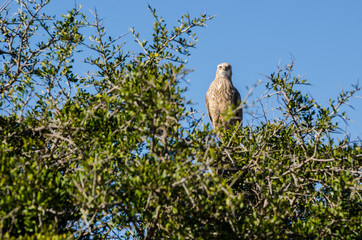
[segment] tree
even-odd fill
[[[108,37],[98,15],[92,23],[76,7],[57,20],[45,14],[48,1],[18,1],[21,7],[16,15],[9,15],[11,9],[6,8],[1,11],[1,54],[3,62],[0,72],[0,91],[2,95],[0,109],[1,166],[0,191],[0,237],[21,237],[155,239],[169,238],[196,239],[307,238],[342,238],[357,239],[361,230],[361,143],[354,143],[347,137],[337,141],[333,134],[338,128],[336,121],[340,108],[360,87],[344,93],[327,107],[320,106],[308,95],[295,88],[306,81],[291,75],[293,64],[271,75],[267,94],[258,100],[258,104],[274,97],[280,100],[279,119],[265,118],[254,125],[229,129],[221,140],[199,119],[195,119],[180,84],[187,73],[184,58],[195,45],[195,28],[204,26],[211,17],[204,15],[194,19],[187,15],[182,16],[177,27],[168,28],[163,20],[150,8],[155,20],[152,41],[146,42],[133,30],[135,41],[140,44],[141,52],[127,52],[117,38]],[[74,60],[82,48],[90,55],[86,60],[90,72],[85,76],[73,70]],[[94,30],[90,44],[82,32],[86,27]]]
[[[271,101],[273,97],[279,102],[278,113],[279,118],[269,120],[266,108],[257,127],[249,126],[243,129],[238,129],[230,131],[225,143],[219,150],[219,162],[222,162],[223,175],[229,179],[229,184],[233,189],[235,194],[241,194],[244,198],[243,203],[247,206],[241,214],[246,216],[238,223],[243,237],[247,236],[252,238],[325,239],[359,239],[361,230],[361,159],[361,143],[351,141],[347,134],[340,140],[336,139],[336,134],[339,130],[337,117],[347,118],[345,112],[340,113],[340,107],[346,103],[360,88],[356,85],[351,91],[342,92],[336,101],[330,100],[330,106],[321,106],[308,94],[303,94],[299,89],[304,85],[309,85],[306,80],[291,76],[294,63],[279,70],[270,76],[265,95],[257,100],[263,106],[267,105],[264,101]]]

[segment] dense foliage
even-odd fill
[[[148,42],[141,40],[139,34],[132,30],[135,41],[139,44],[141,52],[127,52],[123,43],[118,43],[119,38],[108,37],[97,15],[92,23],[76,8],[56,19],[46,14],[47,0],[33,1],[20,0],[13,8],[19,11],[14,15],[10,6],[1,9],[0,28],[0,52],[2,60],[0,74],[0,237],[27,238],[52,238],[187,239],[359,239],[362,231],[362,190],[361,186],[362,152],[360,142],[351,142],[347,135],[338,140],[334,133],[339,131],[337,118],[346,116],[339,109],[360,89],[357,85],[350,91],[342,92],[336,101],[331,101],[329,106],[322,106],[300,90],[307,82],[299,77],[292,77],[293,63],[270,76],[264,95],[255,101],[265,113],[250,126],[235,126],[227,130],[221,139],[196,117],[185,98],[181,82],[187,73],[184,58],[190,54],[189,49],[195,46],[195,27],[202,27],[211,18],[204,15],[194,19],[187,14],[181,18],[178,26],[171,28],[151,9],[155,20],[153,38]],[[74,70],[77,56],[85,53],[89,56],[85,61],[89,70],[86,76]],[[277,102],[276,118],[270,118],[264,103],[272,100]],[[83,32],[94,31],[90,43]]]

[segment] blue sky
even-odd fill
[[[194,107],[202,114],[206,114],[204,97],[209,85],[214,78],[217,65],[222,62],[230,62],[233,67],[233,81],[243,97],[247,92],[246,88],[251,86],[261,79],[260,90],[264,90],[265,76],[275,71],[279,63],[283,66],[295,59],[295,67],[294,74],[301,74],[313,85],[303,88],[322,104],[328,104],[330,98],[335,98],[342,88],[347,90],[362,77],[362,1],[358,0],[341,1],[331,0],[316,1],[308,0],[303,1],[269,0],[252,1],[236,0],[232,1],[198,0],[186,0],[182,1],[164,0],[145,1],[141,0],[128,1],[120,0],[77,0],[77,4],[82,5],[85,13],[96,8],[106,27],[109,34],[115,36],[127,33],[132,26],[141,34],[141,38],[149,39],[152,34],[153,18],[147,7],[149,3],[165,19],[169,26],[176,25],[179,18],[182,14],[188,13],[192,16],[196,17],[205,12],[216,17],[207,24],[207,28],[197,29],[199,40],[196,48],[192,50],[187,67],[195,70],[187,76],[190,82],[187,98],[194,101]],[[349,116],[354,122],[350,123],[348,130],[353,133],[352,137],[362,136],[362,98],[354,98],[351,102],[355,109],[346,108]],[[53,0],[50,9],[55,14],[61,14],[74,5],[74,0]],[[132,42],[133,38],[129,34],[124,40]],[[257,91],[252,98],[257,98]],[[209,122],[208,116],[203,121]]]

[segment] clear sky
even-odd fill
[[[266,79],[263,75],[269,75],[275,71],[279,61],[282,66],[290,63],[293,58],[296,65],[294,73],[302,75],[313,85],[303,88],[322,104],[328,104],[330,98],[335,98],[342,88],[347,90],[362,77],[362,0],[343,1],[339,0],[306,0],[302,1],[278,0],[274,1],[266,0],[247,1],[243,0],[185,0],[181,1],[167,0],[156,0],[152,1],[138,0],[76,0],[87,14],[96,8],[99,15],[103,18],[108,33],[113,36],[121,35],[128,32],[130,27],[134,27],[136,31],[141,33],[141,38],[150,39],[154,20],[147,7],[149,3],[165,19],[169,26],[176,25],[176,21],[183,13],[188,13],[192,16],[196,17],[205,12],[216,17],[208,23],[207,28],[197,29],[199,40],[196,48],[192,50],[187,67],[195,70],[187,76],[190,82],[187,98],[194,100],[194,107],[202,114],[206,114],[206,109],[204,101],[206,91],[214,78],[217,65],[222,62],[232,63],[234,84],[243,97],[247,92],[246,88],[250,87],[260,79],[265,83]],[[350,124],[349,131],[353,133],[352,137],[362,136],[362,98],[354,98],[351,102],[355,109],[346,108],[350,117],[354,122]],[[56,15],[64,13],[69,7],[74,6],[74,0],[53,0],[50,8]],[[132,38],[129,34],[124,40],[132,42]],[[208,116],[203,121],[209,122]],[[362,97],[362,91],[357,94]],[[259,88],[264,89],[263,83]]]

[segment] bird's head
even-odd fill
[[[216,73],[217,77],[225,77],[231,80],[232,74],[232,68],[230,64],[228,63],[222,63],[217,66],[217,71]]]

